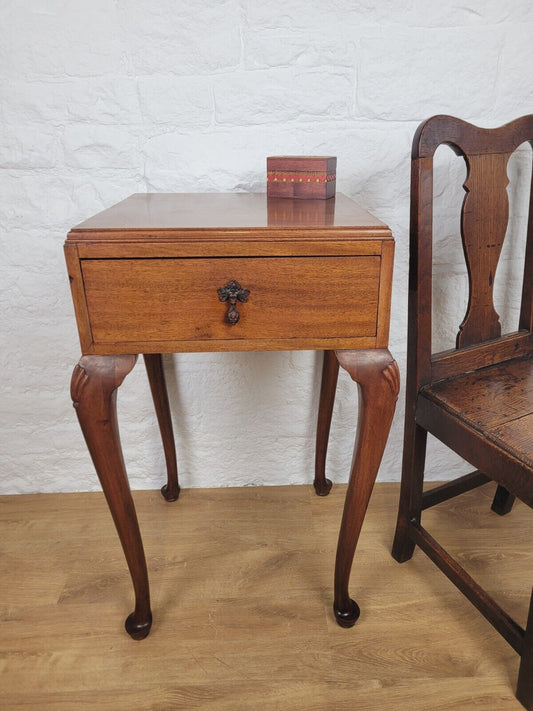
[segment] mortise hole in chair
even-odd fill
[[[503,335],[499,317],[494,307],[494,282],[509,221],[508,166],[511,155],[525,142],[533,146],[533,115],[522,117],[498,129],[482,129],[450,116],[436,116],[422,123],[414,138],[412,156],[408,350],[408,364],[402,483],[393,555],[400,563],[409,560],[417,544],[491,623],[521,657],[516,697],[528,711],[533,711],[533,593],[525,630],[516,623],[472,578],[421,525],[421,511],[493,480],[499,485],[491,509],[502,516],[511,510],[515,496],[533,508],[533,344],[532,323],[533,273],[533,201],[531,188],[528,184],[527,235],[517,330]],[[460,229],[468,276],[468,305],[456,339],[456,348],[433,354],[432,348],[433,157],[441,143],[450,146],[466,163],[465,195],[461,211]],[[474,467],[474,471],[423,493],[427,433],[430,433]]]

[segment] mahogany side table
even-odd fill
[[[134,366],[139,353],[144,355],[166,456],[168,480],[161,492],[169,502],[179,497],[175,448],[161,354],[198,351],[323,350],[324,358],[318,418],[314,487],[319,495],[327,495],[332,484],[325,476],[325,462],[339,363],[361,387],[357,439],[339,535],[335,569],[334,614],[340,626],[352,627],[360,613],[357,604],[349,597],[348,584],[355,549],[392,420],[399,387],[398,367],[387,349],[394,245],[390,229],[341,194],[329,200],[268,199],[264,194],[213,194],[136,194],[74,227],[67,236],[65,251],[82,352],[72,377],[71,393],[79,421],[121,541],[135,591],[135,608],[126,621],[126,629],[135,640],[148,636],[152,620],[145,554],[121,450],[116,411],[116,391]]]

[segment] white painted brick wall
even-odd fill
[[[444,4],[428,0],[210,0],[66,0],[3,0],[0,28],[0,154],[1,434],[0,493],[97,489],[96,479],[69,398],[69,380],[80,353],[61,244],[73,224],[137,191],[260,191],[265,189],[265,156],[275,153],[325,153],[338,155],[338,189],[355,198],[391,226],[398,241],[390,344],[404,374],[405,358],[409,160],[411,138],[420,120],[445,111],[489,127],[533,111],[533,4],[528,0],[469,0]],[[176,430],[181,478],[185,486],[298,483],[312,481],[319,364],[316,353],[192,354],[165,357]],[[159,487],[164,478],[164,463],[142,362],[124,383],[119,396],[122,437],[133,488]],[[466,284],[458,272],[460,253],[446,208],[460,198],[460,191],[445,198],[437,271],[451,280],[435,289],[447,322],[459,317]],[[329,474],[335,481],[346,480],[357,413],[355,387],[343,373],[340,381],[330,445]],[[382,480],[399,478],[403,404],[401,400],[380,473]],[[440,447],[431,445],[432,471],[436,477],[462,470],[462,464]],[[437,179],[460,173],[444,149]],[[515,314],[508,304],[509,289],[500,278],[498,297],[506,316]],[[518,257],[513,246],[506,249],[502,274],[509,274]],[[527,180],[526,155],[513,164],[514,173]],[[522,228],[526,206],[513,196],[520,214],[516,224]],[[436,340],[445,340],[443,329],[437,329]]]

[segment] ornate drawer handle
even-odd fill
[[[226,319],[230,325],[235,325],[239,320],[240,316],[236,305],[237,301],[246,302],[251,291],[242,288],[240,284],[235,280],[230,280],[225,286],[217,289],[220,301],[223,302],[229,301],[228,310],[226,315]]]

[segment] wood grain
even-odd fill
[[[320,240],[333,234],[339,237],[370,236],[377,231],[390,236],[390,231],[386,225],[340,192],[325,208],[322,200],[288,200],[284,198],[267,198],[266,194],[242,193],[170,194],[158,193],[154,194],[135,194],[74,227],[69,234],[68,241],[121,240],[126,232],[130,240],[144,240],[155,232],[161,237],[166,236],[178,240],[183,239],[200,241],[204,239],[226,241],[230,235],[232,239],[243,233],[248,240],[251,231],[257,235],[256,239],[264,238],[265,232],[279,241],[287,241],[299,236],[307,241]]]
[[[356,554],[358,598],[364,612],[353,630],[339,629],[331,611],[331,574],[345,485],[335,486],[327,498],[317,498],[311,486],[197,490],[184,490],[178,503],[170,508],[157,491],[134,492],[136,507],[143,525],[154,599],[163,616],[155,620],[152,635],[137,645],[121,632],[121,619],[130,606],[130,583],[103,494],[70,494],[0,497],[0,594],[2,706],[10,711],[68,711],[225,710],[351,711],[355,709],[409,711],[520,711],[513,693],[519,659],[483,618],[472,615],[470,606],[420,552],[408,566],[399,566],[389,555],[399,485],[378,483],[375,487]],[[520,501],[505,519],[488,512],[494,488],[491,484],[426,512],[432,529],[488,589],[496,590],[495,561],[506,578],[505,588],[494,593],[522,624],[527,618],[530,577],[530,512]]]
[[[73,228],[67,236],[65,250],[83,354],[158,353],[197,351],[387,348],[394,244],[389,228],[342,194],[331,200],[268,199],[262,194],[136,194]],[[215,290],[234,278],[253,293],[237,328],[228,327]]]
[[[380,257],[301,257],[269,259],[205,259],[83,260],[82,269],[89,314],[95,345],[109,342],[136,343],[166,340],[170,342],[234,339],[281,339],[346,338],[347,344],[353,335],[375,337],[377,316],[380,267]],[[220,301],[217,290],[233,278],[250,291],[248,302],[237,307],[242,318],[232,326],[226,321],[227,305]]]
[[[126,621],[126,628],[134,639],[143,639],[149,632],[152,620],[146,562],[134,504],[131,494],[120,443],[116,405],[117,389],[138,360],[136,355],[119,355],[115,356],[83,356],[74,369],[71,381],[71,395],[79,422],[117,530],[131,575],[135,594],[135,608]]]
[[[497,427],[530,414],[533,408],[533,359],[514,359],[486,368],[474,371],[452,379],[436,383],[424,389],[424,396],[439,402],[446,408],[480,430],[492,430]]]
[[[177,469],[168,402],[161,363],[161,352],[194,351],[307,349],[335,351],[335,357],[360,386],[361,398],[355,457],[340,531],[335,578],[335,608],[338,624],[351,627],[359,615],[359,607],[348,595],[348,584],[356,544],[391,424],[399,388],[399,369],[386,348],[390,315],[393,239],[387,227],[341,195],[339,203],[340,218],[336,218],[336,202],[320,211],[314,201],[287,200],[280,204],[257,195],[136,195],[71,230],[67,238],[66,257],[80,260],[69,273],[79,324],[89,323],[89,331],[79,328],[83,356],[73,375],[72,392],[80,423],[118,531],[132,577],[136,601],[135,610],[126,621],[126,630],[136,639],[144,639],[152,625],[147,571],[139,528],[127,480],[116,420],[116,391],[137,356],[123,356],[122,352],[145,355],[168,464],[168,483],[162,494],[173,501],[178,496]],[[335,382],[325,376],[322,389],[331,389],[321,400],[315,480],[320,482],[319,493],[328,493],[323,467],[331,412]],[[330,236],[335,244],[356,242],[353,254],[331,254]],[[112,260],[92,253],[94,243],[115,249]],[[293,254],[276,252],[300,240],[307,250]],[[145,257],[133,259],[126,255],[132,242],[145,250]],[[264,251],[261,256],[238,252],[237,245]],[[174,251],[161,259],[159,245],[171,245]],[[196,258],[181,247],[185,244],[200,250]]]

